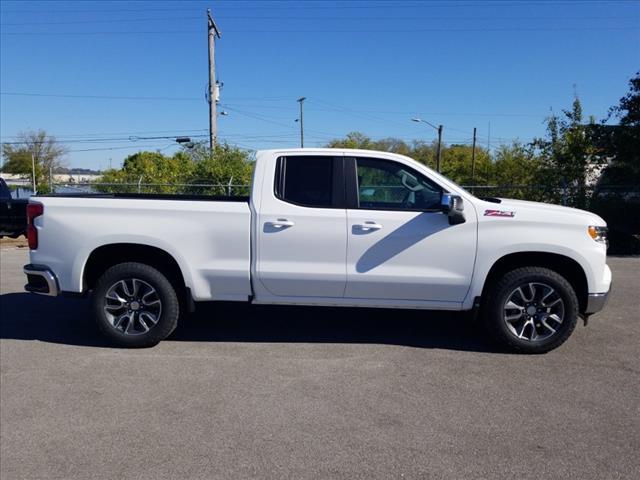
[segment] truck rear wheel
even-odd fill
[[[556,348],[566,341],[576,326],[579,310],[577,297],[574,290],[567,280],[556,272],[543,267],[522,267],[509,272],[490,289],[483,310],[484,325],[489,334],[501,345],[514,352],[535,354],[547,352]]]
[[[126,347],[152,347],[167,337],[175,330],[180,312],[179,301],[174,287],[162,273],[149,265],[132,262],[127,262],[110,267],[97,281],[92,297],[93,307],[98,326],[102,332],[116,345]]]

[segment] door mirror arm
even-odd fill
[[[448,216],[449,224],[454,225],[460,224],[465,222],[464,207],[463,199],[459,196],[448,193],[443,193],[441,199],[441,211]]]

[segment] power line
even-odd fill
[[[548,113],[522,113],[500,112],[438,112],[404,111],[370,110],[356,110],[339,106],[316,98],[312,98],[309,100],[332,108],[312,108],[307,110],[312,111],[337,111],[358,114],[363,118],[386,122],[389,120],[367,116],[367,114],[412,115],[410,114],[429,115],[445,115],[478,116],[537,117],[536,118],[548,116]],[[125,96],[91,95],[57,94],[51,94],[28,92],[0,92],[0,95],[17,96],[26,96],[62,98],[73,98],[133,100],[163,100],[188,101],[203,100],[199,98],[191,97],[141,96]],[[267,101],[287,102],[292,101],[292,97],[229,97],[235,102],[262,100]],[[281,106],[246,105],[246,104],[242,107],[277,109],[286,110]],[[229,107],[226,104],[222,106]]]
[[[160,140],[173,139],[178,138],[174,135],[170,136],[154,136],[146,137],[130,136],[126,138],[105,138],[62,140],[55,139],[55,142],[60,143],[93,143],[123,141],[128,141],[135,142],[141,140]],[[52,140],[50,139],[42,141],[30,142],[21,141],[15,142],[3,142],[4,144],[11,145],[22,145],[26,143],[43,144],[47,143]],[[201,135],[192,135],[190,137],[199,138],[208,136],[203,134]]]
[[[59,144],[101,143],[126,141],[131,142],[136,142],[142,140],[162,140],[175,139],[176,136],[139,137],[130,137],[124,138],[100,138],[72,139],[66,140],[55,137],[55,142]],[[222,136],[226,139],[230,139],[237,138],[243,140],[267,140],[270,142],[283,142],[292,143],[287,140],[297,138],[297,134],[283,134],[261,135],[233,134],[231,133]],[[1,143],[9,145],[23,145],[27,142],[21,141],[2,141]],[[188,135],[192,138],[204,138],[209,135]],[[100,150],[111,149],[106,147],[100,148],[86,150]],[[122,148],[135,148],[140,145],[134,145],[127,147]],[[32,142],[41,144],[48,142],[45,141],[41,142]],[[113,148],[121,148],[114,146]]]
[[[443,7],[478,7],[485,8],[489,6],[504,7],[518,7],[524,5],[546,5],[552,7],[559,4],[567,4],[572,5],[585,4],[592,5],[596,4],[609,5],[629,5],[633,3],[626,0],[533,0],[526,1],[520,0],[493,2],[479,1],[466,3],[455,1],[430,2],[418,1],[410,3],[382,2],[375,2],[351,4],[335,4],[327,5],[323,2],[314,2],[307,0],[306,4],[293,4],[289,1],[275,2],[261,0],[260,2],[243,2],[218,0],[218,3],[229,3],[240,8],[263,9],[273,10],[282,9],[289,11],[296,10],[346,10],[350,9],[361,10],[366,10],[390,8],[397,9],[409,9]],[[149,13],[148,9],[130,8],[132,9],[25,9],[3,10],[3,13],[130,13],[138,12]],[[153,12],[185,12],[185,8],[154,8]],[[285,5],[273,5],[280,2]],[[311,3],[316,3],[316,5],[308,5]]]
[[[304,110],[311,112],[337,112],[352,113],[360,118],[384,122],[388,122],[391,120],[367,116],[367,114],[388,115],[410,115],[414,114],[423,115],[433,115],[488,116],[525,117],[540,118],[547,117],[549,113],[521,113],[499,112],[426,112],[413,110],[409,111],[368,110],[359,110],[343,107],[325,102],[318,99],[309,97],[309,100],[318,104],[325,104],[326,108],[309,107]],[[242,104],[242,108],[268,109],[273,110],[290,111],[285,107],[276,105]],[[290,97],[285,101],[290,102]]]
[[[292,96],[272,96],[268,97],[225,97],[230,100],[235,101],[249,101],[254,100],[275,101],[287,101],[287,102],[291,101],[296,98]]]
[[[190,132],[206,132],[206,129],[172,129],[170,130],[139,131],[129,132],[108,132],[96,133],[64,134],[49,134],[50,137],[53,137],[57,140],[67,137],[90,137],[94,136],[98,137],[108,135],[125,135],[129,136],[133,135],[157,133],[167,133]],[[5,136],[4,139],[18,139],[23,137],[16,135],[14,136]]]
[[[518,116],[527,117],[545,117],[549,114],[518,113],[500,112],[426,112],[417,110],[407,111],[394,111],[372,110],[363,110],[343,109],[346,111],[361,113],[368,113],[402,115],[409,115],[413,114],[426,116],[429,115],[439,115],[482,116],[493,116],[520,117]],[[326,101],[322,103],[328,104]],[[464,133],[470,133],[469,131]]]
[[[105,95],[87,95],[65,94],[50,93],[30,92],[0,92],[0,95],[15,96],[57,97],[64,98],[83,98],[106,99],[137,100],[157,100],[202,101],[201,97],[181,97],[159,96],[153,96]],[[234,101],[256,101],[256,100],[272,102],[287,101],[291,101],[293,97],[281,96],[275,96],[271,97],[227,97]]]
[[[234,107],[230,107],[229,105],[225,104],[220,104],[224,108],[237,113],[241,115],[261,121],[274,124],[279,126],[283,126],[287,128],[295,129],[294,125],[288,125],[277,121],[271,120],[265,117],[241,110]]]
[[[34,36],[43,35],[47,36],[88,35],[118,35],[139,34],[143,35],[150,34],[184,34],[199,35],[200,33],[193,30],[186,30],[182,31],[178,30],[164,30],[160,31],[104,31],[100,32],[96,31],[88,32],[7,32],[1,31],[0,35],[9,36]]]
[[[579,27],[516,27],[494,28],[436,28],[404,29],[269,29],[229,29],[225,32],[234,33],[302,33],[307,34],[318,33],[419,33],[436,32],[440,33],[508,32],[540,32],[583,31],[625,31],[640,30],[640,26],[632,26],[611,27],[603,26]],[[200,35],[201,32],[190,30],[168,30],[146,31],[136,30],[138,31],[110,31],[70,32],[0,32],[4,36],[88,36],[111,35],[153,35],[158,34],[165,35],[169,34],[184,35]]]
[[[198,19],[201,17],[158,17],[154,18],[135,18],[113,19],[103,19],[81,20],[55,21],[31,22],[23,22],[15,23],[11,22],[7,23],[0,23],[0,26],[18,26],[41,25],[64,25],[87,24],[118,23],[135,23],[147,21],[165,21],[188,20]]]
[[[323,109],[315,108],[308,111],[339,111],[357,114],[366,119],[374,119],[375,117],[365,117],[368,113],[379,114],[410,115],[412,114],[429,115],[488,116],[523,117],[532,117],[539,118],[548,116],[548,112],[544,114],[524,113],[494,112],[438,112],[404,111],[364,110],[355,110],[346,108],[317,99],[311,97],[310,101],[319,103],[333,108]],[[156,100],[179,101],[201,101],[201,98],[193,97],[142,96],[123,96],[56,94],[35,93],[31,92],[0,92],[0,95],[15,96],[22,96],[96,99],[121,100]],[[230,97],[235,102],[262,100],[267,101],[291,101],[293,97]],[[243,105],[243,107],[249,107],[281,109],[283,107],[271,106],[249,105]],[[382,121],[387,122],[387,119],[376,118],[376,121]],[[229,107],[225,103],[224,108]]]
[[[385,124],[391,123],[395,123],[399,125],[405,126],[404,123],[401,123],[394,120],[385,119],[377,117],[370,115],[366,112],[360,112],[337,105],[321,100],[313,98],[309,99],[312,102],[323,104],[330,107],[333,107],[335,111],[342,112],[348,115],[352,115],[354,117],[377,122]]]
[[[79,149],[69,150],[69,152],[79,152],[100,151],[105,151],[118,150],[142,148],[153,148],[158,146],[156,145],[130,145],[132,146],[109,147],[95,148],[83,149]]]
[[[361,15],[348,17],[341,16],[251,16],[219,15],[220,20],[280,20],[284,21],[293,20],[337,20],[342,21],[365,20],[382,20],[386,22],[397,20],[402,21],[409,20],[430,21],[453,20],[490,20],[494,21],[507,20],[550,20],[555,21],[578,20],[628,20],[629,16],[509,16],[359,16]],[[189,17],[165,17],[143,18],[102,19],[34,22],[15,22],[0,23],[0,26],[58,25],[93,24],[116,23],[136,23],[150,21],[200,20],[200,17],[191,16]]]
[[[239,33],[415,33],[438,32],[504,32],[569,31],[580,31],[603,30],[610,31],[639,30],[640,26],[634,25],[632,26],[623,26],[615,27],[601,26],[579,27],[519,27],[477,28],[455,27],[451,28],[447,27],[439,28],[422,28],[414,29],[410,28],[394,29],[320,29],[313,30],[307,29],[278,29],[270,30],[248,29],[244,30],[234,29],[229,29],[228,32]]]
[[[50,94],[38,93],[16,92],[0,92],[0,95],[13,96],[53,97],[62,98],[104,99],[113,100],[156,100],[179,101],[202,101],[202,98],[194,97],[179,97],[157,96],[120,96],[98,95],[86,95],[64,94]]]

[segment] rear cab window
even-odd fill
[[[331,156],[289,156],[277,158],[274,186],[274,193],[277,198],[288,203],[304,207],[323,208],[343,208],[344,189],[342,185],[342,158],[335,158]]]

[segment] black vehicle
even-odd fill
[[[0,178],[0,238],[6,236],[15,238],[26,233],[27,223],[26,207],[29,199],[13,199],[10,191],[4,179]]]

